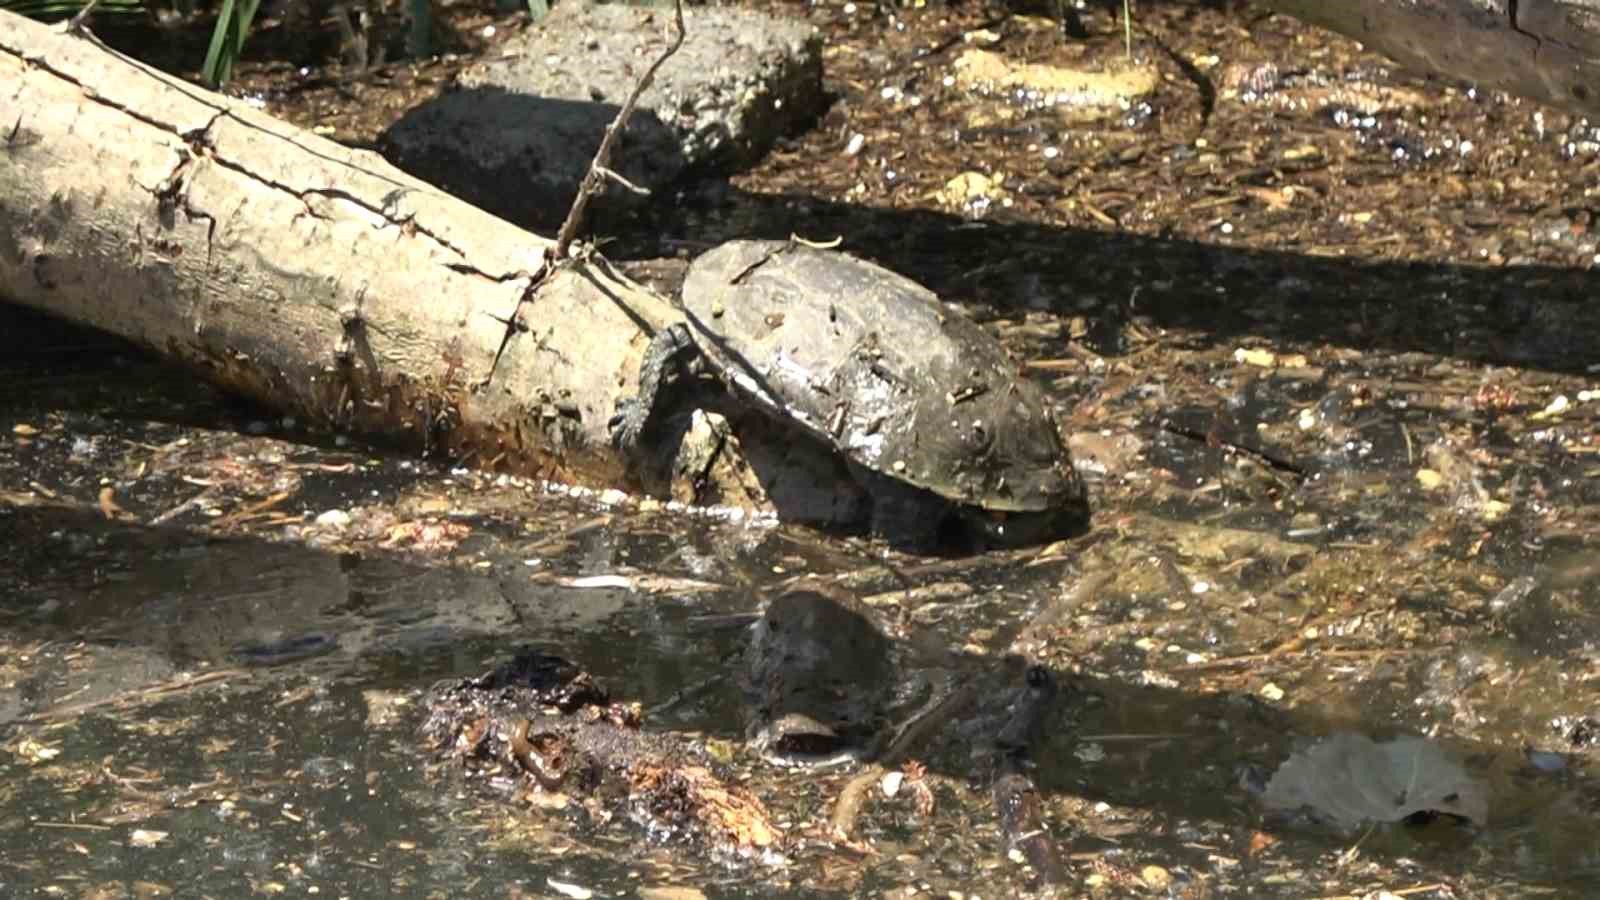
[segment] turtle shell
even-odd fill
[[[1082,503],[1082,490],[1040,388],[1020,376],[1018,367],[991,334],[941,303],[930,290],[881,267],[843,253],[778,241],[733,241],[708,251],[692,262],[683,285],[683,306],[699,349],[726,383],[756,404],[792,420],[862,467],[953,501],[996,512],[1037,512]]]

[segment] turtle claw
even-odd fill
[[[677,363],[695,348],[693,339],[686,325],[680,322],[665,327],[653,337],[643,356],[639,372],[639,392],[637,396],[619,398],[613,416],[607,423],[613,446],[630,455],[637,451],[657,402],[657,398],[670,367]]]
[[[638,446],[649,411],[648,407],[643,404],[639,397],[623,397],[617,401],[615,414],[608,420],[608,429],[613,447],[625,453],[632,453]]]

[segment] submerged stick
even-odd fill
[[[869,788],[891,769],[899,765],[931,733],[967,706],[976,696],[976,684],[969,679],[963,685],[934,699],[900,727],[874,762],[847,783],[836,800],[829,824],[836,837],[846,840],[853,830]]]
[[[1065,882],[1066,873],[1054,842],[1044,824],[1039,791],[1028,774],[1028,752],[1058,691],[1055,679],[1046,666],[1032,665],[1028,669],[1011,716],[995,738],[1000,752],[991,793],[1002,833],[1010,850],[1019,853],[1048,885]]]

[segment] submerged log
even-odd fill
[[[1411,68],[1446,75],[1483,88],[1498,89],[1590,116],[1600,115],[1600,0],[1352,0],[1343,3],[1326,0],[1261,0],[1265,7],[1341,33]]]

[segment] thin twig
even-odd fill
[[[67,24],[66,29],[69,34],[83,35],[87,30],[86,22],[98,4],[100,0],[89,0],[80,11],[71,18]]]
[[[611,169],[597,165],[594,170],[605,178],[612,180],[627,190],[637,195],[648,196],[652,193],[648,188],[634,184],[621,174]]]
[[[673,42],[665,51],[645,72],[623,104],[614,120],[608,127],[553,246],[548,250],[548,259],[560,262],[568,257],[571,245],[582,224],[590,199],[602,189],[605,179],[604,172],[609,171],[612,148],[616,137],[623,129],[644,90],[651,84],[658,69],[682,47],[686,33],[681,0],[675,0],[675,34]]]
[[[538,267],[531,273],[510,315],[503,320],[505,329],[488,372],[479,384],[486,385],[494,378],[499,362],[514,336],[525,329],[521,311],[532,304],[541,286],[553,276],[559,265],[566,263],[571,255],[571,246],[582,224],[591,197],[599,193],[608,178],[617,180],[631,190],[648,193],[645,189],[634,186],[610,169],[610,154],[617,134],[621,132],[644,90],[651,84],[658,69],[681,48],[686,36],[681,0],[675,0],[675,19],[676,31],[673,42],[645,72],[619,110],[618,114],[607,128],[595,155],[553,244],[547,247]]]
[[[977,695],[976,683],[970,680],[947,693],[933,699],[906,722],[890,737],[885,748],[871,765],[851,779],[836,798],[830,819],[830,827],[837,838],[847,840],[852,832],[870,786],[877,782],[891,769],[900,765],[923,739],[965,708]]]

